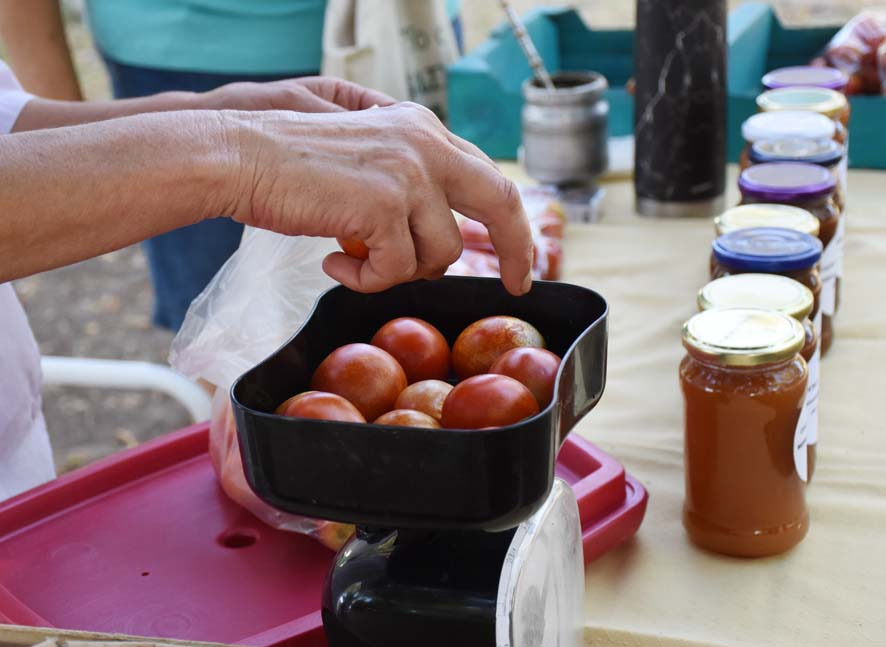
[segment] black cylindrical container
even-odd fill
[[[726,0],[638,0],[635,39],[635,189],[637,210],[643,216],[711,216],[722,210],[725,184],[726,128]]]

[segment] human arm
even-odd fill
[[[412,279],[437,276],[461,254],[461,239],[449,207],[486,224],[500,256],[504,284],[513,294],[528,291],[532,249],[528,225],[516,189],[478,150],[448,132],[428,110],[407,103],[374,110],[334,114],[302,114],[283,111],[253,112],[184,111],[114,119],[100,123],[0,137],[0,241],[0,282],[98,255],[199,220],[228,214],[240,222],[285,234],[361,238],[371,250],[366,262],[336,252],[325,259],[324,268],[332,277],[356,290],[375,291]]]
[[[265,83],[233,83],[205,93],[183,92],[166,92],[139,98],[109,101],[73,102],[35,98],[26,105],[15,124],[14,131],[18,132],[82,124],[145,113],[178,110],[292,110],[300,112],[337,112],[366,109],[374,105],[386,106],[395,103],[393,99],[382,93],[339,79],[328,77],[305,77]]]
[[[4,44],[9,61],[26,90],[39,96],[54,100],[81,101],[82,95],[65,34],[58,0],[1,0],[0,5],[0,39]]]

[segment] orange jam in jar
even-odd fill
[[[811,481],[816,460],[819,414],[818,410],[820,351],[816,330],[809,318],[814,300],[811,290],[793,279],[780,275],[747,273],[724,277],[710,282],[698,292],[698,309],[702,311],[718,308],[760,308],[777,311],[797,319],[802,324],[804,332],[804,346],[799,353],[807,363],[809,376],[802,420],[806,427],[798,433],[800,440],[805,439],[807,452],[798,454],[797,471],[803,481]]]
[[[807,364],[798,353],[804,344],[803,326],[794,318],[771,310],[736,308],[708,310],[695,315],[684,325],[682,337],[687,354],[680,364],[679,374],[685,407],[685,492],[683,522],[691,540],[702,548],[732,556],[757,557],[782,553],[800,542],[808,530],[809,520],[805,499],[805,485],[797,471],[795,454],[800,454],[797,438],[807,386]]]

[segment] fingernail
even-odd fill
[[[532,280],[533,280],[531,272],[526,275],[522,285],[522,291],[524,295],[529,292],[531,288],[532,284]]]

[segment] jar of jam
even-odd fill
[[[815,164],[827,169],[835,179],[837,183],[834,195],[835,202],[842,214],[845,206],[846,178],[843,170],[844,146],[831,139],[824,138],[814,139],[795,137],[781,137],[772,139],[767,139],[754,142],[749,153],[749,160],[751,165],[774,162],[801,162]]]
[[[740,167],[742,171],[750,165],[749,154],[752,146],[755,142],[783,137],[797,137],[813,139],[834,139],[836,135],[836,127],[835,122],[827,117],[817,113],[808,111],[776,111],[754,114],[742,123],[742,136],[746,144],[740,156]]]
[[[715,235],[719,236],[736,230],[763,227],[771,227],[791,229],[809,234],[814,237],[818,237],[820,226],[818,219],[809,212],[798,207],[768,203],[757,203],[732,207],[721,214],[714,219]],[[716,261],[712,251],[710,261],[710,269],[713,274]]]
[[[849,78],[845,73],[835,68],[819,66],[790,66],[776,69],[762,76],[762,85],[767,89],[773,89],[800,86],[814,87],[831,89],[843,93],[848,84]]]
[[[683,522],[691,541],[706,549],[729,555],[748,557],[768,556],[784,552],[802,540],[808,529],[809,519],[805,499],[805,486],[795,466],[795,437],[805,398],[808,373],[806,363],[798,353],[805,341],[801,323],[785,314],[763,309],[738,308],[709,310],[693,316],[683,327],[682,340],[687,353],[678,370],[684,399],[685,423],[684,449],[685,491]]]
[[[848,145],[848,131],[850,112],[850,105],[845,95],[833,89],[805,86],[797,86],[768,90],[757,97],[756,103],[761,112],[790,111],[802,110],[815,112],[835,121],[836,129],[835,138],[841,143]]]
[[[840,213],[833,199],[836,182],[826,169],[812,164],[787,162],[757,164],[741,172],[738,185],[742,195],[742,204],[765,202],[772,202],[801,207],[813,213],[820,221],[819,237],[824,246],[821,261],[822,289],[820,303],[824,318],[821,336],[822,354],[826,353],[831,346],[833,333],[832,318],[836,310],[839,276],[842,266],[843,230],[840,224]]]
[[[753,228],[734,231],[723,235],[714,240],[712,247],[714,262],[711,274],[712,279],[738,274],[753,273],[776,274],[794,279],[811,290],[813,297],[813,306],[810,317],[819,340],[823,339],[824,321],[820,306],[822,284],[818,266],[822,252],[822,242],[808,234],[788,229],[774,228]]]
[[[805,442],[807,451],[798,453],[796,468],[802,480],[810,481],[815,467],[818,429],[818,407],[820,352],[817,333],[809,317],[815,301],[811,290],[793,279],[779,275],[747,273],[723,277],[709,283],[698,293],[698,307],[702,311],[718,308],[759,308],[777,311],[797,319],[803,327],[805,338],[800,354],[807,363],[809,375],[797,441],[801,443]]]

